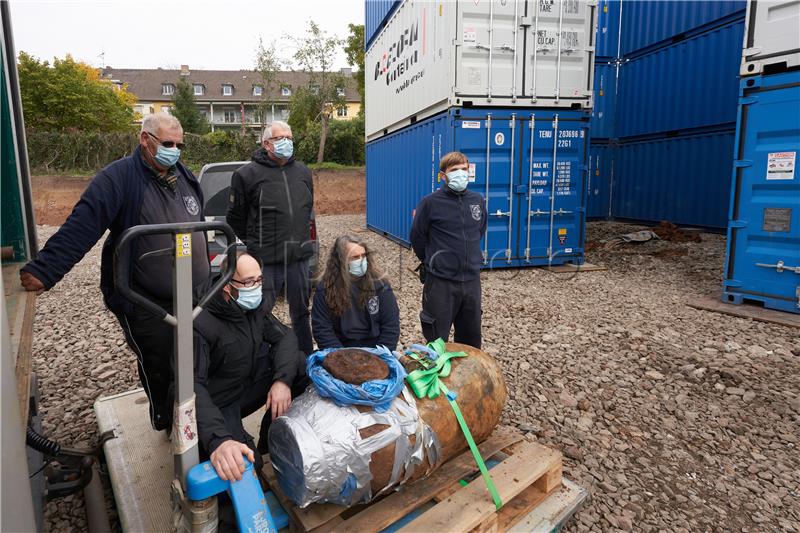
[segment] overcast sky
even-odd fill
[[[278,50],[289,59],[295,50],[283,34],[303,36],[310,17],[330,34],[346,38],[349,23],[364,24],[364,0],[244,0],[100,1],[72,1],[11,0],[11,12],[16,49],[43,59],[62,58],[68,53],[77,59],[99,67],[104,65],[116,68],[176,68],[185,63],[193,69],[253,69],[258,38],[263,37],[265,43],[275,38]],[[344,53],[340,52],[336,67],[347,67]]]

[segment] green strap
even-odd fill
[[[427,345],[439,355],[434,364],[427,368],[412,371],[406,378],[410,387],[418,398],[436,398],[441,393],[445,395],[454,413],[492,498],[498,511],[503,504],[492,479],[458,405],[456,401],[456,394],[448,390],[440,378],[449,376],[451,369],[451,359],[468,356],[463,352],[447,352],[444,342],[441,338]],[[421,362],[417,356],[412,358]]]

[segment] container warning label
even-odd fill
[[[794,175],[796,158],[796,152],[776,152],[768,154],[767,169],[766,180],[790,180],[794,179]]]
[[[468,167],[468,181],[471,182],[475,182],[476,176],[476,164],[474,163],[470,163]]]
[[[467,129],[480,129],[480,121],[462,121],[461,126],[462,128]]]
[[[766,232],[790,232],[791,226],[791,222],[792,208],[764,208],[763,215],[762,230]]]
[[[465,26],[463,29],[463,41],[465,44],[476,43],[477,41],[477,33],[475,27],[469,26]]]

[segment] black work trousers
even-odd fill
[[[423,333],[428,343],[440,338],[448,342],[451,326],[454,326],[454,342],[466,344],[477,348],[481,348],[481,284],[479,278],[468,281],[452,281],[436,277],[429,273],[424,284],[420,317]]]
[[[121,313],[117,315],[125,336],[127,343],[137,357],[137,367],[141,384],[149,400],[151,425],[157,430],[163,430],[169,428],[172,422],[172,393],[170,389],[173,381],[172,360],[174,356],[174,328],[153,314],[137,306],[129,313]],[[158,302],[167,312],[172,313],[172,305]]]
[[[298,347],[308,356],[313,350],[313,342],[310,322],[309,303],[311,288],[309,260],[301,260],[283,264],[264,264],[262,271],[265,289],[264,297],[267,301],[267,313],[272,312],[278,296],[284,288],[289,307],[292,328],[298,340]]]

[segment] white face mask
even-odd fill
[[[454,191],[459,192],[464,191],[467,187],[469,179],[469,175],[467,171],[462,169],[458,169],[450,172],[446,173],[447,179],[447,183],[450,189]]]
[[[368,262],[366,257],[360,258],[362,259],[354,260],[349,262],[349,270],[350,274],[356,277],[360,277],[364,276],[367,271],[368,267]]]

